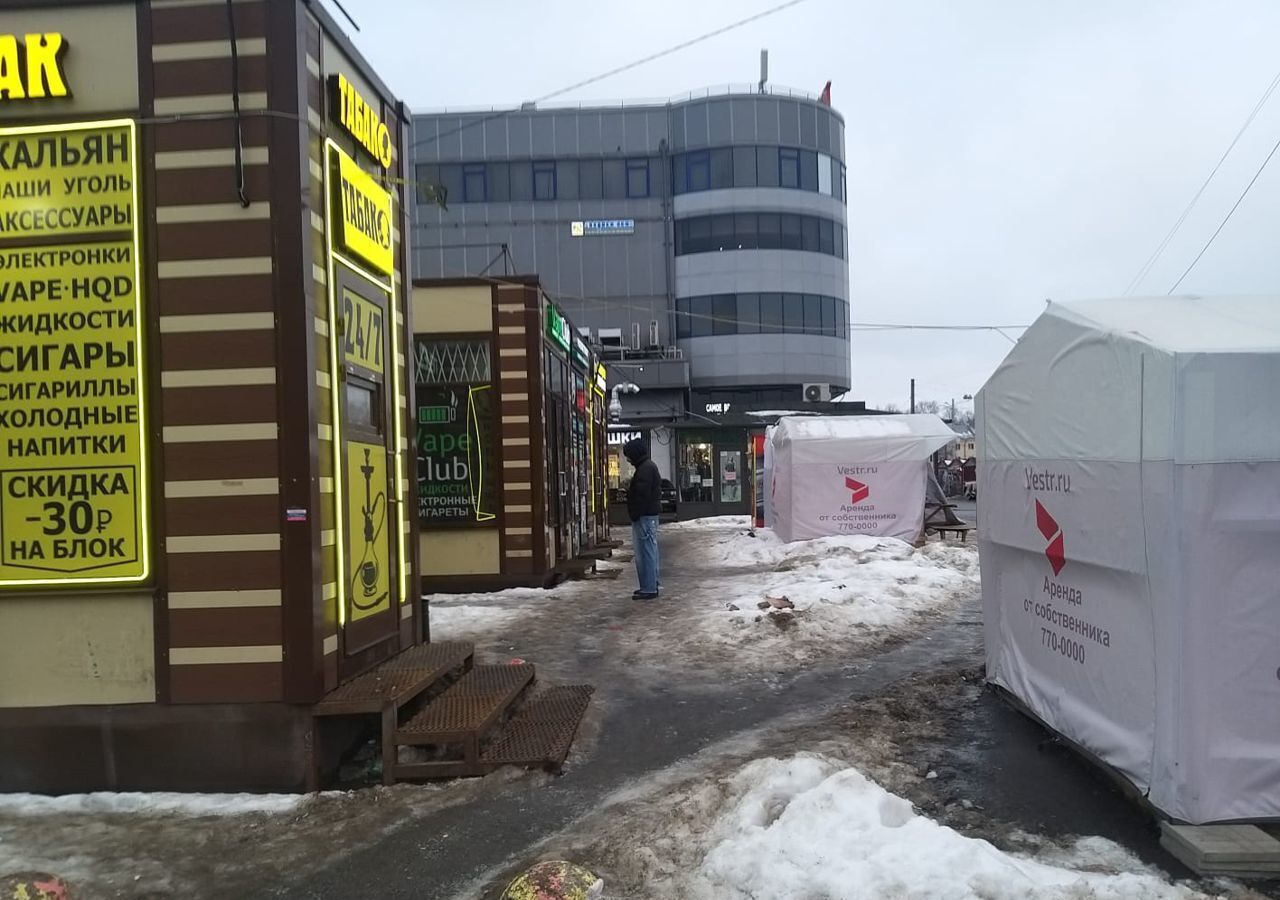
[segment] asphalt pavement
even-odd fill
[[[794,720],[798,711],[818,718],[846,701],[880,696],[914,675],[978,670],[983,660],[980,603],[976,596],[954,614],[910,640],[859,658],[856,664],[795,673],[782,689],[765,690],[755,681],[685,684],[676,658],[660,684],[609,682],[598,743],[560,777],[546,784],[519,779],[478,800],[404,823],[372,844],[258,896],[296,900],[377,895],[388,900],[477,897],[484,880],[532,859],[534,845],[598,809],[611,794],[726,739]],[[1052,836],[1099,835],[1112,839],[1179,878],[1191,875],[1160,847],[1154,824],[1096,771],[1053,741],[1049,734],[986,691],[979,702],[959,711],[950,738],[935,750],[941,763],[953,768],[964,797],[997,819],[1028,831]],[[679,542],[663,536],[664,581],[678,597],[682,580],[695,578],[700,561],[682,557]],[[642,608],[622,598],[600,604],[600,628],[626,628],[627,619],[643,613]],[[587,654],[579,657],[583,678],[609,681],[609,659]],[[571,653],[572,635],[559,652]],[[972,522],[972,512],[961,508],[961,517]]]

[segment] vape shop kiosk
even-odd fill
[[[48,1],[0,8],[0,631],[0,789],[49,792],[106,789],[293,790],[327,771],[342,745],[318,739],[315,712],[325,697],[419,644],[416,489],[409,446],[411,323],[405,277],[407,113],[318,4],[287,0],[204,3]]]
[[[546,585],[560,578],[574,561],[592,554],[607,541],[606,500],[602,450],[605,446],[604,368],[532,276],[416,281],[413,288],[418,502],[423,591],[488,590],[521,585]]]

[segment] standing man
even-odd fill
[[[639,587],[633,594],[633,600],[652,600],[658,598],[659,562],[657,534],[661,504],[661,478],[655,463],[651,460],[646,443],[638,438],[628,442],[623,449],[624,454],[635,470],[629,485],[627,499],[629,516],[632,523],[634,551]]]

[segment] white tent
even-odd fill
[[[1015,695],[1046,723],[1117,770],[1171,818],[1196,823],[1280,816],[1280,299],[1160,298],[1051,304],[989,380],[976,401],[980,492],[979,521],[988,679]]]
[[[954,432],[935,415],[916,415],[789,417],[781,419],[771,433],[769,461],[772,525],[785,542],[839,534],[883,535],[914,541],[922,529],[929,456],[955,438]]]

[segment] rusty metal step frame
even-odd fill
[[[553,687],[530,699],[508,723],[501,734],[481,752],[480,763],[492,771],[507,765],[544,768],[559,772],[570,750],[573,740],[589,706],[595,688],[589,685],[566,685]]]
[[[442,777],[482,774],[479,768],[479,744],[536,678],[535,668],[529,664],[477,666],[414,716],[397,726],[391,736],[391,778],[420,777]],[[399,746],[449,745],[460,744],[463,749],[463,760],[429,763],[398,763]]]
[[[440,642],[419,645],[385,661],[374,668],[330,692],[312,707],[313,715],[322,716],[380,713],[386,704],[401,705],[455,669],[471,670],[474,658],[474,645],[468,642]]]
[[[474,645],[469,642],[437,642],[418,645],[383,662],[373,669],[338,687],[313,707],[312,714],[316,717],[352,715],[379,715],[382,763],[382,779],[384,784],[393,784],[396,753],[394,735],[401,707],[428,690],[452,672],[460,668],[467,674],[474,668]]]

